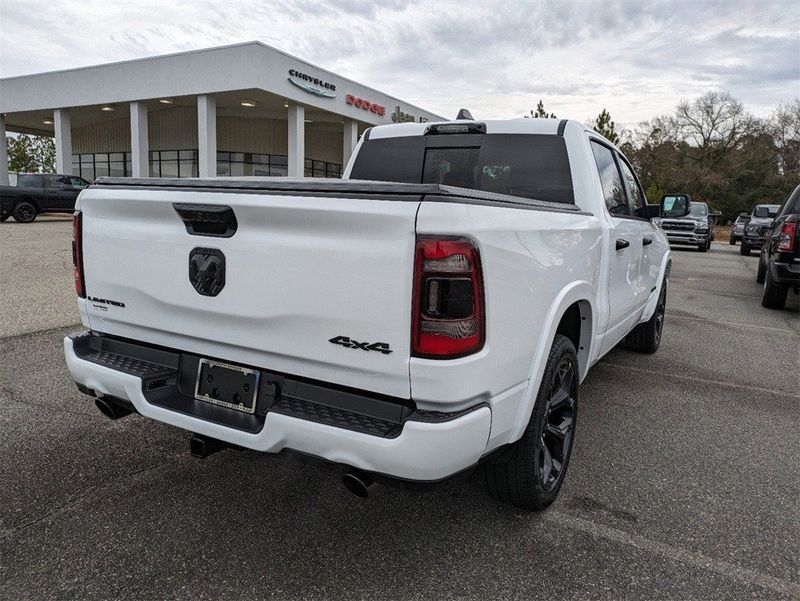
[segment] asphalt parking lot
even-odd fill
[[[756,257],[740,257],[738,248],[715,243],[707,254],[676,249],[663,345],[655,356],[644,356],[617,349],[595,366],[583,386],[576,444],[566,482],[557,504],[542,514],[526,514],[492,502],[474,477],[425,494],[382,488],[364,502],[341,487],[337,470],[254,453],[226,451],[200,461],[188,456],[188,433],[136,416],[113,422],[99,415],[90,399],[77,392],[63,364],[62,337],[80,326],[72,291],[69,220],[48,218],[29,225],[0,223],[0,599],[349,599],[356,598],[411,599],[465,598],[486,599],[798,599],[800,595],[800,328],[797,295],[792,294],[784,312],[760,307],[760,287],[755,281]]]

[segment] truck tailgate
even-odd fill
[[[234,193],[207,189],[100,187],[85,189],[79,200],[83,226],[83,260],[87,297],[85,304],[88,326],[96,331],[188,351],[234,363],[239,363],[403,398],[409,398],[410,323],[416,214],[421,196],[412,194],[378,199],[362,194],[296,194],[247,190]],[[239,226],[231,237],[190,234],[174,205],[231,207]],[[215,296],[198,292],[190,277],[190,256],[195,249],[210,249],[224,256],[224,285]]]

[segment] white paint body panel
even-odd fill
[[[639,323],[651,318],[670,260],[668,243],[660,229],[644,219],[612,219],[606,210],[589,140],[594,134],[572,121],[564,129],[578,213],[478,204],[289,196],[235,192],[87,189],[78,200],[83,215],[86,286],[90,295],[125,302],[124,309],[80,301],[83,323],[100,332],[413,401],[420,410],[453,411],[485,405],[449,423],[406,422],[400,438],[388,440],[269,413],[262,433],[250,434],[150,405],[143,399],[139,379],[78,359],[66,341],[67,361],[74,379],[92,389],[130,400],[143,415],[239,445],[268,452],[291,448],[364,469],[412,479],[439,479],[471,465],[494,448],[517,440],[527,426],[557,327],[567,309],[577,303],[582,318],[579,357],[581,380],[589,368]],[[485,290],[486,342],[482,350],[471,356],[445,361],[410,357],[410,326],[415,235],[468,235],[480,250]],[[229,205],[237,215],[239,230],[232,239],[189,236],[171,204],[177,202]],[[202,245],[224,251],[229,276],[219,297],[198,296],[187,278],[189,250]],[[487,123],[487,133],[555,133],[559,121],[534,119]],[[390,355],[346,349],[327,341],[336,335],[390,343]],[[374,129],[375,137],[422,134],[425,124],[407,124]],[[615,250],[615,240],[623,235],[632,244],[624,251]]]
[[[87,325],[96,331],[251,365],[402,398],[409,398],[408,365],[413,264],[415,215],[419,203],[182,191],[138,191],[89,188],[80,195],[79,208],[83,215],[84,260],[86,285],[89,296],[123,302],[124,308],[86,301]],[[221,204],[233,207],[239,226],[232,238],[189,236],[172,203]],[[195,291],[188,277],[188,254],[195,247],[217,248],[226,257],[226,284],[217,297],[202,296]],[[396,351],[388,355],[348,349],[327,342],[339,334],[367,342],[388,341]]]

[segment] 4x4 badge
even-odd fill
[[[380,352],[383,354],[390,354],[392,351],[388,343],[382,342],[368,343],[370,342],[359,342],[346,336],[337,336],[329,340],[329,342],[348,348],[355,349],[360,349],[366,351],[375,351]]]

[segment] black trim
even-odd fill
[[[363,139],[366,141],[370,139],[371,132],[373,128],[371,127],[365,130],[363,134]]]
[[[120,189],[152,189],[178,191],[209,192],[225,191],[288,196],[307,196],[415,202],[423,201],[444,202],[541,210],[584,215],[592,215],[592,213],[581,211],[575,204],[546,201],[433,183],[427,184],[368,181],[364,180],[334,180],[328,179],[320,181],[279,177],[254,180],[184,179],[165,179],[101,178],[92,187]]]
[[[234,211],[231,207],[223,205],[205,205],[173,203],[173,207],[180,217],[190,235],[229,238],[237,232],[238,224]]]
[[[249,414],[217,406],[194,398],[194,387],[201,357],[196,354],[91,332],[71,336],[74,353],[81,359],[141,378],[143,396],[151,404],[240,430],[257,433],[263,428],[267,414],[272,412],[384,438],[393,438],[401,434],[404,423],[410,420],[429,423],[441,423],[456,419],[487,405],[481,404],[454,412],[441,412],[417,409],[413,401],[322,382],[298,376],[266,370],[256,366],[242,366],[260,371],[260,385],[255,414]],[[225,362],[220,358],[202,357]]]
[[[569,120],[563,119],[562,119],[559,123],[557,131],[557,135],[563,137],[566,125],[567,125],[568,121]]]
[[[560,203],[545,201],[541,201],[520,197],[492,194],[492,198],[485,199],[448,194],[449,195],[427,195],[423,198],[423,202],[431,202],[450,203],[502,207],[507,208],[562,213],[587,216],[594,216],[592,212],[583,211],[571,203]]]

